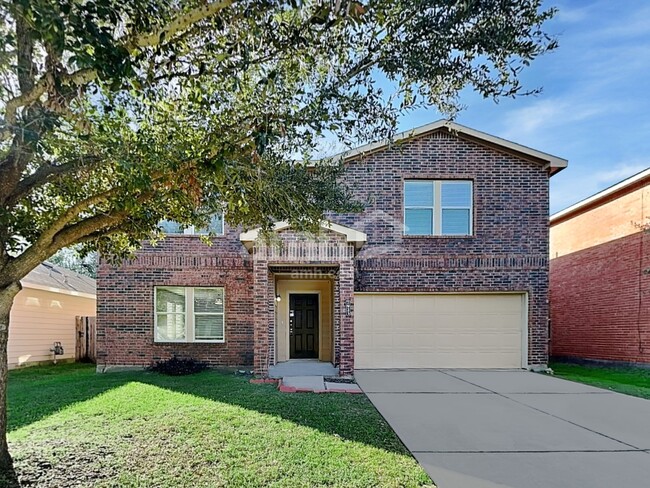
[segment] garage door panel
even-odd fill
[[[391,295],[379,295],[371,297],[372,308],[372,312],[376,314],[379,313],[392,313],[394,308],[394,297]]]
[[[395,334],[373,334],[371,343],[373,348],[378,349],[386,349],[390,350],[390,348],[394,346],[394,342]]]
[[[435,329],[435,317],[428,315],[420,315],[411,313],[410,314],[394,316],[394,323],[397,330],[418,332],[419,333],[426,333]],[[395,331],[392,329],[391,333]]]
[[[431,333],[419,334],[421,333],[410,333],[406,334],[394,334],[393,346],[397,348],[402,348],[406,350],[418,350],[417,345],[421,342],[432,346],[426,348],[434,347],[438,341],[436,335]]]
[[[413,307],[412,312],[413,312],[419,315],[433,315],[438,313],[438,308],[437,301],[433,299],[427,300],[415,299],[413,303]]]
[[[380,312],[374,312],[372,316],[371,329],[373,333],[386,333],[393,334],[396,329],[398,325],[396,318],[393,314]]]
[[[409,314],[413,312],[415,307],[416,300],[416,296],[407,296],[402,298],[398,297],[393,297],[392,303],[392,307],[390,312],[394,314]]]
[[[522,294],[442,294],[435,295],[366,294],[355,296],[355,362],[357,368],[518,368],[522,366],[523,323],[524,319],[523,309],[524,303]]]
[[[357,299],[354,303],[355,319],[355,324],[358,317],[361,317],[368,320],[372,312],[373,300],[369,299],[360,299],[362,300]]]

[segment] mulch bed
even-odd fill
[[[351,378],[330,377],[325,377],[323,381],[333,383],[350,384],[356,384],[355,380]]]

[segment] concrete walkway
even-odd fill
[[[303,392],[326,393],[362,393],[360,387],[356,384],[334,382],[326,381],[323,376],[289,376],[283,378],[280,387],[280,391],[291,393]]]
[[[357,383],[440,488],[510,487],[515,488],[616,488],[650,486],[650,401],[624,395],[540,374],[518,371],[433,370],[401,370],[363,371],[355,372]]]
[[[268,374],[270,378],[283,378],[297,376],[315,376],[334,377],[338,376],[339,369],[335,367],[329,362],[323,362],[312,359],[293,359],[288,361],[275,364],[269,367]]]

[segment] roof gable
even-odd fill
[[[359,147],[346,151],[334,156],[335,160],[348,162],[389,148],[414,138],[425,136],[437,131],[446,131],[456,136],[511,154],[542,164],[549,169],[551,176],[568,166],[568,160],[521,145],[444,119],[439,120],[398,134],[393,139],[380,141],[363,145]]]
[[[367,240],[366,234],[364,233],[348,227],[328,221],[322,221],[320,225],[321,228],[327,230],[343,235],[348,243],[353,243],[357,249],[361,248]],[[261,233],[261,228],[257,228],[240,234],[240,239],[246,248],[250,250],[259,238]],[[291,227],[289,223],[281,221],[274,224],[273,231],[278,232],[289,229]]]

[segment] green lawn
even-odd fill
[[[627,367],[615,367],[583,366],[570,364],[556,363],[551,365],[554,371],[556,376],[575,381],[643,398],[650,399],[650,369]]]
[[[60,365],[9,372],[9,440],[19,478],[26,486],[205,487],[230,486],[363,486],[430,486],[432,482],[405,449],[365,396],[337,394],[282,394],[272,385],[250,385],[247,378],[211,371],[184,377],[168,377],[146,372],[95,374],[93,365]]]

